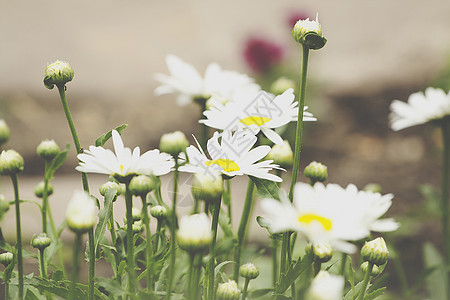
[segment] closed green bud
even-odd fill
[[[135,221],[132,225],[132,229],[134,234],[138,234],[142,232],[144,228],[144,226],[142,222],[143,221]]]
[[[44,81],[44,85],[49,89],[53,89],[54,85],[60,86],[64,86],[68,82],[72,80],[74,76],[74,71],[70,65],[67,62],[57,61],[46,66]]]
[[[269,160],[273,160],[274,163],[279,165],[283,168],[288,168],[292,166],[293,164],[293,152],[288,141],[284,139],[283,144],[277,145],[279,144],[275,144],[267,155],[265,159]]]
[[[52,241],[51,240],[47,235],[46,233],[42,233],[38,235],[34,234],[31,240],[31,246],[38,249],[42,251],[50,245]]]
[[[240,265],[239,272],[240,276],[242,276],[242,277],[250,280],[258,277],[260,273],[259,268],[257,267],[252,263],[248,263],[241,266]]]
[[[44,181],[41,181],[35,186],[34,191],[35,196],[39,198],[43,198],[44,190]],[[48,196],[52,195],[54,191],[53,186],[49,183],[48,182],[47,189],[47,196]]]
[[[156,187],[156,183],[153,177],[148,176],[144,175],[140,175],[132,178],[129,185],[130,192],[134,195],[139,196],[144,196],[144,197]]]
[[[43,140],[38,146],[36,150],[38,156],[47,161],[51,160],[60,152],[60,148],[59,147],[54,140]]]
[[[236,300],[240,299],[240,291],[237,284],[234,280],[229,280],[228,282],[219,284],[218,289],[217,287],[216,298],[219,300]]]
[[[192,194],[195,199],[199,200],[203,200],[207,202],[213,202],[217,201],[221,198],[223,190],[223,180],[222,176],[218,173],[211,170],[211,171],[206,173],[202,172],[194,174],[193,178],[192,187]]]
[[[24,161],[22,157],[19,153],[14,150],[3,150],[1,154],[0,155],[0,174],[3,175],[11,175],[16,174],[22,171],[23,171],[24,165]]]
[[[190,145],[185,135],[180,131],[174,131],[176,132],[164,134],[161,138],[160,143],[160,150],[163,152],[168,153],[175,157],[177,157],[179,153],[185,152],[186,148]]]
[[[319,263],[324,263],[329,261],[332,258],[333,254],[333,250],[330,244],[326,242],[318,242],[313,244],[311,243],[307,245],[306,251],[314,256],[315,260],[321,262]]]
[[[111,181],[109,181],[103,184],[99,187],[99,193],[104,197],[106,194],[110,189],[114,189],[116,190],[116,194],[120,194],[121,190],[120,186],[118,183]]]
[[[281,77],[274,81],[270,87],[270,92],[275,95],[279,95],[283,93],[288,89],[290,88],[295,89],[295,82],[292,80],[288,78],[284,77]]]
[[[304,170],[304,176],[309,179],[310,179],[312,185],[316,182],[322,182],[326,181],[328,177],[327,168],[326,166],[318,162],[314,161],[313,160]]]
[[[5,252],[1,254],[0,255],[0,263],[4,265],[5,267],[9,265],[13,260],[14,256],[13,253],[9,252]]]
[[[309,18],[302,20],[298,20],[294,26],[292,33],[294,40],[303,45],[308,47],[310,49],[317,50],[323,48],[327,41],[322,35],[322,31],[320,23],[318,21],[318,14],[315,20],[309,20]]]
[[[371,272],[371,276],[377,276],[381,274],[381,270],[380,269],[377,265],[373,265]],[[366,273],[368,269],[368,262],[366,261],[367,262],[363,262],[360,267],[363,272]]]
[[[138,221],[142,219],[142,213],[141,209],[140,209],[136,207],[132,207],[132,215],[133,221]]]
[[[372,263],[378,266],[380,266],[386,263],[389,257],[389,252],[387,248],[386,244],[383,238],[379,237],[374,240],[365,243],[361,250],[361,254],[363,261],[373,262]]]
[[[160,205],[156,205],[152,207],[151,206],[150,212],[151,216],[152,216],[160,221],[165,218],[167,217],[167,209],[164,207]]]
[[[10,130],[6,122],[2,119],[0,119],[0,146],[2,145],[9,140],[10,136]]]

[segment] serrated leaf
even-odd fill
[[[116,196],[117,192],[115,189],[109,189],[105,195],[104,200],[104,204],[103,208],[99,210],[98,215],[99,220],[94,233],[94,243],[95,247],[94,247],[96,255],[99,251],[99,244],[106,231],[106,226],[109,220],[112,213],[112,205],[113,201]]]
[[[372,292],[367,294],[364,296],[364,300],[371,300],[375,299],[380,296],[383,295],[386,289],[386,287],[384,287],[382,288],[376,289],[376,290]]]
[[[236,263],[233,261],[225,261],[217,265],[214,269],[214,276],[217,277],[218,273],[223,270],[223,268],[227,265],[231,263]]]
[[[424,246],[424,260],[426,268],[431,268],[436,267],[436,270],[434,272],[430,273],[426,280],[427,286],[428,291],[431,297],[430,298],[434,300],[447,300],[447,292],[445,288],[447,281],[447,273],[445,269],[445,264],[443,259],[441,255],[431,243],[426,243]]]
[[[265,289],[260,289],[250,292],[251,299],[252,298],[258,298],[263,296],[274,291],[274,289],[272,288],[263,288]]]
[[[95,144],[96,147],[103,146],[112,136],[112,131],[114,130],[109,130],[111,131],[106,132],[96,139]],[[122,133],[127,126],[127,124],[123,124],[119,126],[114,129],[120,134],[122,134]]]
[[[278,185],[274,182],[267,180],[259,178],[253,176],[249,176],[249,178],[253,181],[256,186],[257,190],[257,197],[262,198],[272,198],[278,200],[280,200],[280,189]]]
[[[312,265],[313,263],[311,255],[306,255],[301,259],[296,262],[291,264],[286,274],[282,274],[277,285],[275,290],[276,294],[283,294],[292,284],[300,275],[308,269],[312,270]]]

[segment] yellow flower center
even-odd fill
[[[254,125],[260,126],[270,121],[271,119],[267,117],[255,116],[250,116],[240,120],[240,122],[247,126]]]
[[[120,165],[120,173],[123,174],[123,167],[124,169],[123,165]]]
[[[210,166],[214,164],[219,166],[222,167],[225,172],[229,172],[238,171],[240,170],[239,166],[233,161],[229,159],[227,159],[221,158],[223,159],[210,160],[205,162],[205,165]]]
[[[327,219],[328,218],[323,217],[313,214],[306,214],[299,217],[298,220],[300,223],[309,224],[314,221],[319,222],[324,228],[327,231],[331,230],[332,226],[332,224],[331,220]]]

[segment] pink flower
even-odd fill
[[[251,38],[247,40],[243,54],[246,61],[252,70],[258,73],[264,73],[270,71],[271,68],[282,60],[284,53],[284,49],[279,45],[271,41],[266,40],[258,38]]]

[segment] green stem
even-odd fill
[[[277,282],[278,266],[278,259],[277,255],[278,243],[277,239],[275,237],[271,237],[272,241],[272,279],[273,287],[275,288]]]
[[[125,199],[126,203],[126,218],[127,226],[126,230],[127,230],[126,240],[127,260],[128,282],[128,292],[133,295],[135,291],[134,256],[133,230],[132,227],[133,223],[132,210],[132,196],[131,192],[129,188],[129,181],[125,183],[126,187]]]
[[[193,298],[191,299],[201,299],[198,294],[199,290],[199,278],[201,273],[202,263],[202,257],[201,255],[197,255],[194,257],[193,272]]]
[[[308,64],[309,50],[309,46],[303,46],[303,57],[302,68],[300,89],[298,111],[298,118],[297,123],[295,145],[294,152],[294,156],[293,169],[291,183],[289,193],[289,198],[292,203],[293,200],[293,193],[295,184],[297,180],[300,160],[301,146],[302,142],[303,126],[303,116],[305,100],[306,86],[307,70]]]
[[[247,278],[245,279],[244,288],[242,292],[241,300],[245,300],[247,297],[247,293],[248,287],[250,280]]]
[[[48,233],[47,228],[47,221],[48,201],[48,179],[45,175],[49,166],[49,161],[45,159],[44,176],[44,188],[42,197],[42,201],[43,201],[41,210],[42,218],[42,231],[47,234]]]
[[[368,262],[368,268],[366,272],[363,280],[362,285],[359,291],[357,300],[363,300],[368,284],[370,280],[372,269],[374,265],[372,262]]]
[[[75,240],[73,256],[72,275],[72,281],[70,293],[70,299],[76,299],[75,291],[76,283],[78,282],[79,266],[80,247],[82,242],[82,235],[78,233],[77,232]]]
[[[152,262],[151,260],[153,251],[152,242],[152,238],[150,228],[150,219],[148,213],[148,205],[146,199],[146,195],[142,195],[141,197],[143,205],[142,208],[143,217],[143,221],[145,226],[146,234],[146,245],[147,243],[146,252],[146,258],[147,280],[147,288],[150,292],[153,288],[152,275],[151,268]]]
[[[44,278],[47,278],[45,263],[44,254],[45,249],[41,249],[43,250],[39,250],[39,258],[40,272],[40,276]]]
[[[161,230],[162,228],[162,222],[164,221],[157,220],[157,224],[156,233],[157,235],[154,248],[154,253],[157,253],[159,246],[159,239],[162,238]]]
[[[5,281],[5,299],[10,299],[9,294],[9,286],[10,284],[8,280],[6,283]]]
[[[194,276],[193,271],[194,273],[193,269],[195,254],[191,253],[188,254],[190,254],[189,256],[190,260],[189,261],[188,278],[187,297],[187,299],[195,299],[194,297],[193,288],[194,290],[194,285],[197,285],[197,283],[194,283],[193,285],[193,278]]]
[[[17,174],[12,174],[11,177],[14,189],[15,200],[16,216],[16,229],[17,241],[17,245],[18,271],[18,281],[19,295],[19,299],[23,299],[24,294],[23,293],[23,284],[24,286],[23,277],[23,268],[22,245],[21,227],[20,212],[20,202],[18,184],[18,179]]]
[[[442,190],[441,194],[442,198],[442,223],[445,245],[446,254],[447,272],[447,292],[449,296],[450,294],[450,251],[449,210],[449,200],[450,160],[450,119],[444,119],[442,123],[443,147],[443,160],[442,173],[441,186]]]
[[[345,270],[347,259],[347,255],[346,253],[342,253],[341,262],[339,273],[339,275],[346,277],[345,276]]]
[[[290,236],[291,233],[289,232],[284,232],[282,236],[282,242],[281,251],[280,256],[281,254],[280,263],[280,276],[281,278],[281,274],[285,273],[285,272],[287,269],[287,254],[289,247],[288,248]]]
[[[89,298],[90,300],[94,300],[94,286],[95,266],[95,255],[94,234],[94,228],[91,228],[88,232],[89,253],[89,266],[88,287],[88,292]]]
[[[245,241],[245,235],[250,215],[253,199],[254,184],[252,180],[249,179],[243,210],[238,230],[238,234],[237,238],[238,244],[236,247],[234,254],[234,259],[235,263],[234,268],[233,278],[238,284],[239,278],[239,269],[240,265],[241,253],[242,248]]]
[[[57,231],[54,220],[52,214],[51,209],[49,204],[47,207],[47,212],[48,218],[50,222],[51,230],[53,231],[55,240],[51,242],[60,243],[59,237]],[[60,266],[61,269],[65,278],[66,275],[66,272],[63,257],[62,252],[62,248],[63,247],[59,246],[57,248],[57,253]]]
[[[171,299],[171,294],[174,276],[175,269],[176,239],[175,233],[177,224],[176,205],[177,201],[178,181],[179,175],[179,168],[178,159],[176,156],[175,158],[174,183],[173,188],[172,211],[171,209],[170,233],[171,237],[170,246],[170,251],[169,274],[166,295],[166,299]]]
[[[208,279],[209,283],[208,288],[208,299],[213,300],[215,295],[214,289],[215,285],[214,266],[215,268],[215,250],[217,234],[219,216],[221,204],[221,197],[219,197],[213,205],[213,213],[211,231],[212,229],[212,239],[210,244],[209,255],[210,256],[208,264]]]
[[[231,187],[230,180],[225,180],[225,185],[224,198],[224,202],[226,203],[228,211],[229,222],[231,225],[232,221],[232,217],[231,200]]]

